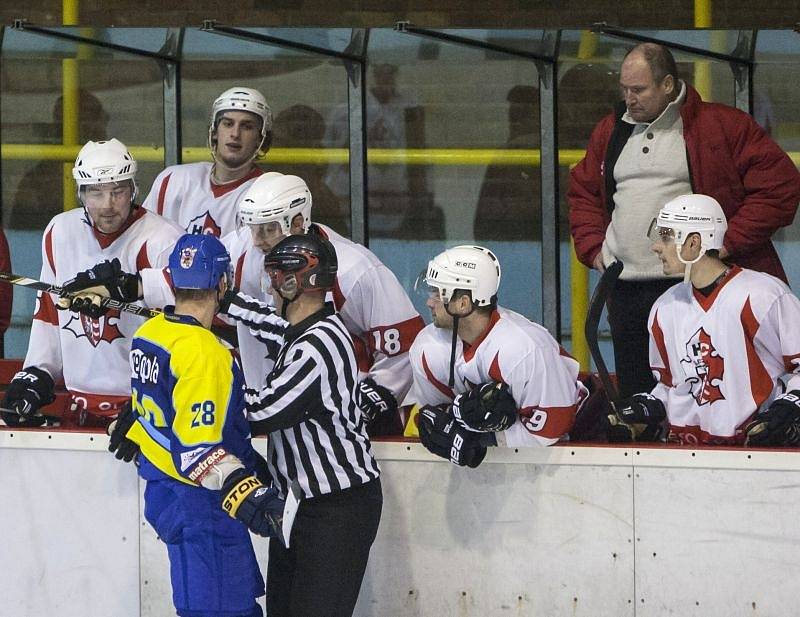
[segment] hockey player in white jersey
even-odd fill
[[[145,305],[158,305],[162,303],[158,278],[181,231],[176,225],[136,205],[136,163],[122,142],[112,139],[107,141],[88,142],[78,154],[73,171],[82,207],[54,216],[43,234],[41,280],[56,285],[86,287],[77,274],[97,264],[95,271],[115,282],[110,287],[111,298],[136,301],[143,286]],[[39,292],[24,367],[12,380],[0,406],[18,413],[2,413],[6,424],[37,426],[45,422],[37,411],[54,400],[54,383],[62,378],[71,398],[62,418],[62,426],[104,426],[117,414],[122,403],[130,400],[130,371],[128,358],[133,334],[145,318],[115,309],[108,310],[90,306],[83,308],[92,315],[61,310],[48,293]],[[142,282],[136,273],[146,269],[154,279]],[[150,297],[150,290],[156,290],[156,297]]]
[[[237,204],[254,180],[264,172],[255,164],[256,159],[263,157],[269,149],[272,138],[272,112],[264,97],[257,89],[236,86],[222,93],[213,103],[208,132],[208,143],[214,162],[198,162],[167,167],[157,177],[144,203],[144,207],[175,222],[188,233],[210,233],[221,238],[236,229]]]
[[[410,387],[412,378],[408,355],[411,344],[424,323],[394,274],[368,249],[345,238],[326,226],[311,222],[312,196],[305,182],[297,176],[270,173],[257,178],[238,206],[242,227],[222,240],[232,257],[235,286],[245,294],[264,301],[271,301],[269,280],[264,270],[264,256],[283,238],[292,234],[320,234],[332,243],[338,256],[338,273],[331,299],[354,340],[360,372],[359,403],[371,423],[381,417],[382,431],[399,430],[398,402],[402,402]],[[261,389],[272,365],[263,345],[247,333],[247,329],[240,325],[239,340],[247,387]]]
[[[475,467],[484,459],[487,445],[548,446],[565,436],[573,425],[577,411],[588,393],[578,378],[579,365],[552,337],[544,328],[519,314],[497,305],[497,293],[501,277],[500,264],[492,252],[480,246],[458,246],[443,252],[430,261],[424,279],[433,321],[416,338],[410,352],[414,383],[410,400],[420,407],[419,430],[422,443],[433,453],[460,465]]]
[[[719,202],[708,196],[695,194],[680,196],[664,206],[650,228],[653,250],[661,259],[665,275],[684,274],[684,282],[671,288],[655,302],[649,317],[651,367],[658,381],[652,392],[635,395],[619,407],[619,415],[635,436],[643,427],[667,424],[669,441],[686,444],[759,445],[800,445],[800,302],[783,282],[772,276],[724,263],[719,257],[728,223]]]

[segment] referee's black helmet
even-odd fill
[[[293,278],[297,285],[297,291],[330,290],[334,287],[338,265],[338,261],[334,247],[327,239],[315,233],[291,235],[283,239],[266,255],[264,266],[272,281],[273,287],[280,290],[285,287],[286,280]]]

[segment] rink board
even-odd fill
[[[796,614],[796,589],[791,575],[800,567],[800,534],[795,520],[800,498],[800,457],[797,453],[730,450],[649,449],[563,446],[546,449],[493,449],[478,470],[461,469],[431,456],[418,444],[379,442],[374,447],[383,472],[384,514],[355,613],[359,617],[568,616],[790,616]],[[5,475],[0,490],[0,525],[4,532],[0,562],[5,581],[0,617],[154,617],[172,614],[166,550],[142,517],[142,488],[132,465],[121,464],[105,451],[107,437],[96,435],[0,430],[0,467]],[[267,541],[255,538],[258,555],[265,568]]]

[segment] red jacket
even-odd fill
[[[684,137],[693,192],[712,196],[720,203],[729,221],[724,243],[732,261],[741,266],[775,275],[786,281],[786,276],[770,237],[781,227],[791,224],[800,201],[800,174],[790,159],[747,113],[725,105],[703,102],[696,90],[687,84],[686,99],[680,110],[684,126]],[[613,202],[607,190],[611,178],[605,178],[603,169],[612,171],[622,147],[617,148],[609,160],[606,155],[619,114],[611,113],[599,122],[591,135],[584,159],[572,170],[568,195],[570,227],[577,255],[581,262],[590,267],[601,248],[610,219]]]

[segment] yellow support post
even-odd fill
[[[77,59],[68,58],[62,61],[62,144],[66,146],[77,146],[79,138],[79,71]],[[64,212],[77,206],[77,197],[71,172],[73,166],[71,162],[64,162],[62,169],[63,205]],[[78,0],[62,0],[62,21],[65,26],[78,25],[79,11]]]
[[[702,99],[708,101],[712,100],[712,89],[711,66],[709,61],[705,60],[701,60],[694,63],[694,86],[700,95]],[[695,28],[710,28],[712,23],[712,9],[711,4],[712,0],[695,0],[694,9],[694,24]]]
[[[579,262],[575,250],[572,239],[570,244],[571,299],[571,310],[572,346],[571,354],[579,362],[581,370],[586,371],[591,370],[589,349],[585,336],[585,322],[589,304],[589,269]]]

